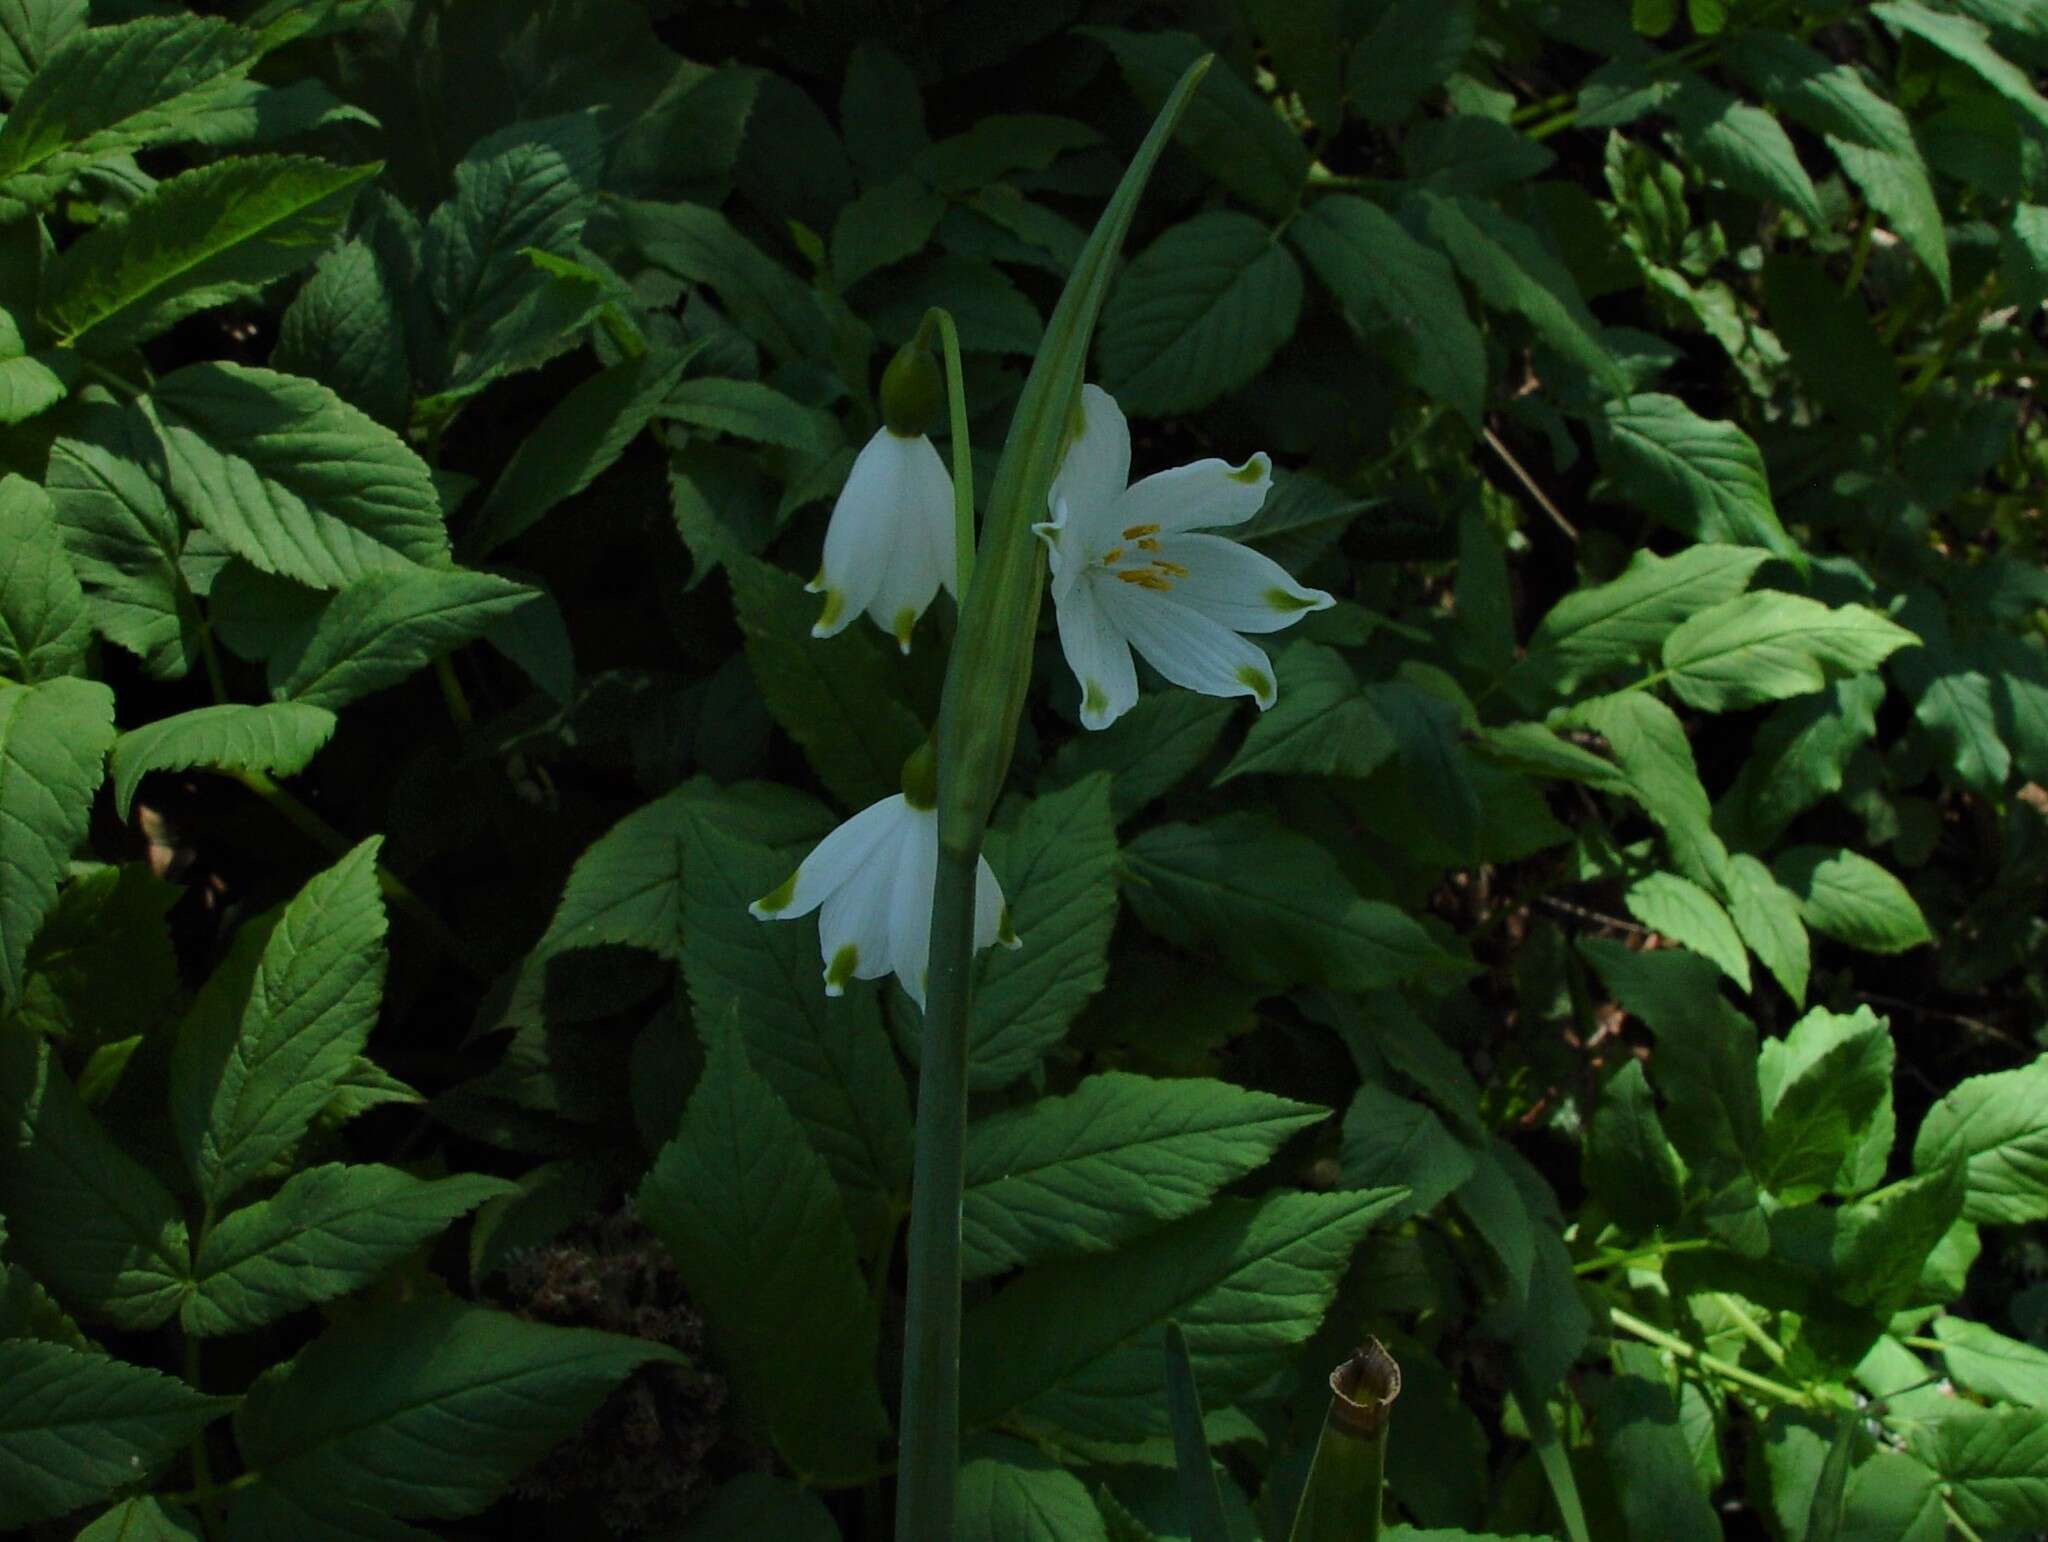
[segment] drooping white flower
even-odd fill
[[[862,611],[896,638],[903,652],[909,653],[912,628],[942,585],[952,594],[955,588],[954,487],[939,455],[925,434],[900,434],[886,426],[878,430],[857,457],[832,512],[823,549],[821,572],[806,588],[825,597],[823,608],[811,631],[818,637],[834,636]]]
[[[849,978],[869,979],[893,972],[921,1009],[925,1001],[932,913],[939,852],[936,809],[899,793],[870,805],[827,835],[782,886],[750,905],[750,913],[762,920],[793,920],[820,910],[819,932],[827,995],[841,995]],[[976,952],[998,941],[1011,948],[1021,945],[1010,927],[1001,890],[985,857],[977,868],[973,944]]]
[[[1252,697],[1263,711],[1276,699],[1273,674],[1267,654],[1240,634],[1273,632],[1335,602],[1329,594],[1299,585],[1277,563],[1229,538],[1200,531],[1242,523],[1261,507],[1271,484],[1270,461],[1261,452],[1237,468],[1213,458],[1157,473],[1129,485],[1130,441],[1126,419],[1109,394],[1091,385],[1082,387],[1082,430],[1073,440],[1047,497],[1052,519],[1033,527],[1049,546],[1053,593],[1062,648],[1082,690],[1082,721],[1088,728],[1106,728],[1137,702],[1138,690],[1132,646],[1168,681],[1203,694]]]

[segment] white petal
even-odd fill
[[[1335,602],[1326,592],[1301,586],[1275,561],[1226,537],[1202,534],[1162,536],[1157,557],[1186,568],[1186,577],[1173,576],[1170,598],[1199,612],[1236,633],[1264,633],[1285,629],[1310,611],[1326,609]]]
[[[1056,603],[1064,599],[1089,563],[1089,555],[1078,550],[1070,534],[1071,507],[1063,497],[1055,505],[1052,519],[1035,524],[1030,528],[1046,543],[1052,582],[1052,592]]]
[[[938,536],[931,527],[929,510],[935,496],[947,512],[944,534],[947,565],[951,563],[950,484],[935,450],[925,436],[899,436],[884,427],[873,436],[856,459],[833,510],[824,544],[820,576],[809,587],[827,593],[826,607],[813,628],[814,636],[833,636],[862,611],[875,615],[878,604],[890,604],[877,619],[889,629],[905,607],[920,615],[936,590],[938,564],[931,549]]]
[[[902,652],[909,652],[911,628],[931,602],[942,583],[951,591],[955,551],[952,483],[935,448],[922,435],[901,442],[909,446],[903,457],[899,487],[900,502],[890,549],[882,564],[879,581],[865,609],[876,624],[896,637]]]
[[[913,811],[895,855],[895,871],[889,906],[889,966],[921,1010],[925,1003],[932,914],[938,859],[937,822],[935,810]]]
[[[871,854],[869,861],[823,901],[819,919],[820,951],[825,967],[826,995],[842,995],[847,978],[871,979],[890,971],[890,918],[900,840],[893,838],[904,828],[899,821],[889,838]]]
[[[1082,691],[1082,721],[1088,728],[1106,728],[1137,702],[1138,690],[1135,669],[1124,635],[1104,608],[1103,589],[1124,586],[1097,568],[1069,588],[1064,598],[1056,598],[1056,619],[1063,651]]]
[[[1226,627],[1190,607],[1176,603],[1172,596],[1130,585],[1104,585],[1102,599],[1108,617],[1155,669],[1176,685],[1215,697],[1251,696],[1262,710],[1271,705],[1276,695],[1271,663],[1262,650]]]
[[[973,946],[977,952],[999,942],[1010,948],[1021,946],[1021,941],[1010,929],[1004,898],[999,884],[986,858],[981,857],[977,867]]]
[[[1129,488],[1118,503],[1111,534],[1118,537],[1126,531],[1151,526],[1158,533],[1169,534],[1241,523],[1261,508],[1272,482],[1269,457],[1260,452],[1235,469],[1220,459],[1211,458],[1150,475]]]
[[[1062,499],[1070,505],[1069,533],[1089,557],[1115,541],[1115,509],[1128,484],[1131,454],[1128,424],[1113,399],[1098,387],[1084,384],[1081,393],[1082,432],[1070,443],[1048,494],[1048,509],[1056,512]]]
[[[901,821],[910,812],[901,794],[895,794],[869,806],[832,830],[801,863],[789,884],[750,905],[750,912],[760,919],[796,919],[808,914],[866,865],[879,847],[890,839]]]

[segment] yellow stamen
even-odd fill
[[[1160,544],[1156,539],[1148,538],[1141,538],[1135,543],[1140,550],[1155,553],[1160,550]]]
[[[1156,559],[1153,566],[1160,571],[1174,578],[1185,579],[1189,576],[1189,570],[1182,565],[1163,559]]]
[[[1124,554],[1121,546],[1111,549],[1103,554],[1100,560],[1106,565],[1112,565],[1121,559]]]
[[[1134,540],[1139,538],[1156,534],[1162,528],[1157,522],[1130,526],[1123,530],[1122,534],[1125,539]]]

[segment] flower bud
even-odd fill
[[[891,432],[906,438],[925,434],[936,421],[944,401],[944,380],[939,366],[921,332],[899,350],[886,369],[881,381],[881,407],[885,424]]]
[[[927,738],[904,762],[901,773],[901,790],[907,804],[914,809],[929,810],[937,805],[937,782],[935,748],[931,739]]]

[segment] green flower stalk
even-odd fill
[[[929,987],[921,1049],[912,1201],[896,1535],[906,1542],[937,1542],[954,1536],[959,1446],[960,1221],[966,1116],[966,1065],[978,865],[987,820],[1008,772],[1028,685],[1043,582],[1044,547],[1031,529],[1047,515],[1047,496],[1073,427],[1089,346],[1119,250],[1147,179],[1208,66],[1207,56],[1189,68],[1169,96],[1085,246],[1065,287],[1021,395],[995,474],[978,558],[943,687],[936,740],[938,861],[930,935]]]
[[[1290,1542],[1372,1542],[1380,1535],[1386,1435],[1393,1404],[1401,1389],[1400,1367],[1376,1338],[1369,1341],[1330,1375],[1331,1398],[1307,1482],[1292,1526]]]

